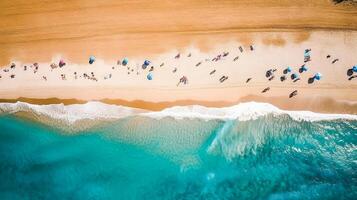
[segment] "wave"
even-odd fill
[[[216,108],[206,107],[198,105],[184,106],[176,106],[155,112],[134,108],[122,106],[106,104],[101,102],[92,101],[84,104],[79,104],[67,105],[61,104],[39,105],[21,102],[11,103],[0,103],[0,113],[7,113],[12,114],[20,112],[26,112],[47,117],[58,120],[64,121],[70,123],[74,123],[80,120],[108,120],[119,119],[138,115],[158,119],[169,117],[180,119],[189,118],[187,119],[220,120],[235,120],[242,121],[253,120],[269,114],[276,116],[286,114],[298,121],[317,121],[343,119],[352,120],[357,120],[357,115],[345,114],[325,114],[308,111],[290,111],[282,110],[270,104],[253,102],[241,103],[230,107]]]

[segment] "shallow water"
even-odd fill
[[[330,121],[319,121],[311,122],[294,120],[288,115],[269,115],[246,121],[228,120],[176,119],[169,117],[155,119],[143,116],[131,116],[94,127],[82,132],[70,133],[8,114],[0,116],[0,199],[354,199],[357,195],[357,121],[341,119]]]

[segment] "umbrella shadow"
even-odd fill
[[[353,70],[352,69],[348,69],[347,72],[347,76],[352,76],[353,74]]]

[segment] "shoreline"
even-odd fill
[[[135,108],[151,111],[159,111],[176,106],[185,106],[198,105],[208,107],[222,108],[236,105],[240,103],[252,102],[267,103],[271,104],[283,110],[292,111],[310,111],[318,113],[331,114],[350,114],[357,115],[357,101],[337,101],[331,98],[314,98],[309,99],[297,98],[291,101],[287,101],[285,97],[262,97],[254,95],[249,95],[239,99],[239,100],[230,102],[228,101],[209,101],[187,100],[166,101],[158,102],[153,102],[141,100],[135,100],[131,101],[120,99],[103,99],[93,100],[111,105],[126,106],[126,107]],[[0,99],[0,103],[10,103],[23,102],[38,105],[62,104],[66,105],[83,104],[91,101],[75,99],[46,98],[47,99],[25,98],[18,98],[16,99]]]

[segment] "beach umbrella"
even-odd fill
[[[150,65],[151,62],[149,60],[145,60],[144,63],[145,67],[146,66]]]
[[[294,72],[291,76],[292,81],[293,80],[299,77],[298,76],[296,73],[295,74]]]
[[[89,59],[89,64],[93,64],[95,62],[96,58],[94,56],[90,56]]]
[[[59,62],[59,67],[62,67],[66,65],[66,64],[62,58]]]
[[[290,66],[286,68],[286,72],[289,73],[293,70],[292,69]]]
[[[153,78],[152,72],[151,74],[150,72],[147,76],[147,77],[148,80],[152,80]]]
[[[303,72],[308,70],[308,69],[304,64],[301,68],[302,73]]]
[[[126,58],[124,58],[122,62],[122,65],[126,66],[128,63],[128,59]]]
[[[357,65],[355,66],[353,66],[352,69],[353,72],[357,72]]]
[[[322,78],[322,74],[318,73],[316,73],[314,77],[316,80],[320,80]]]

